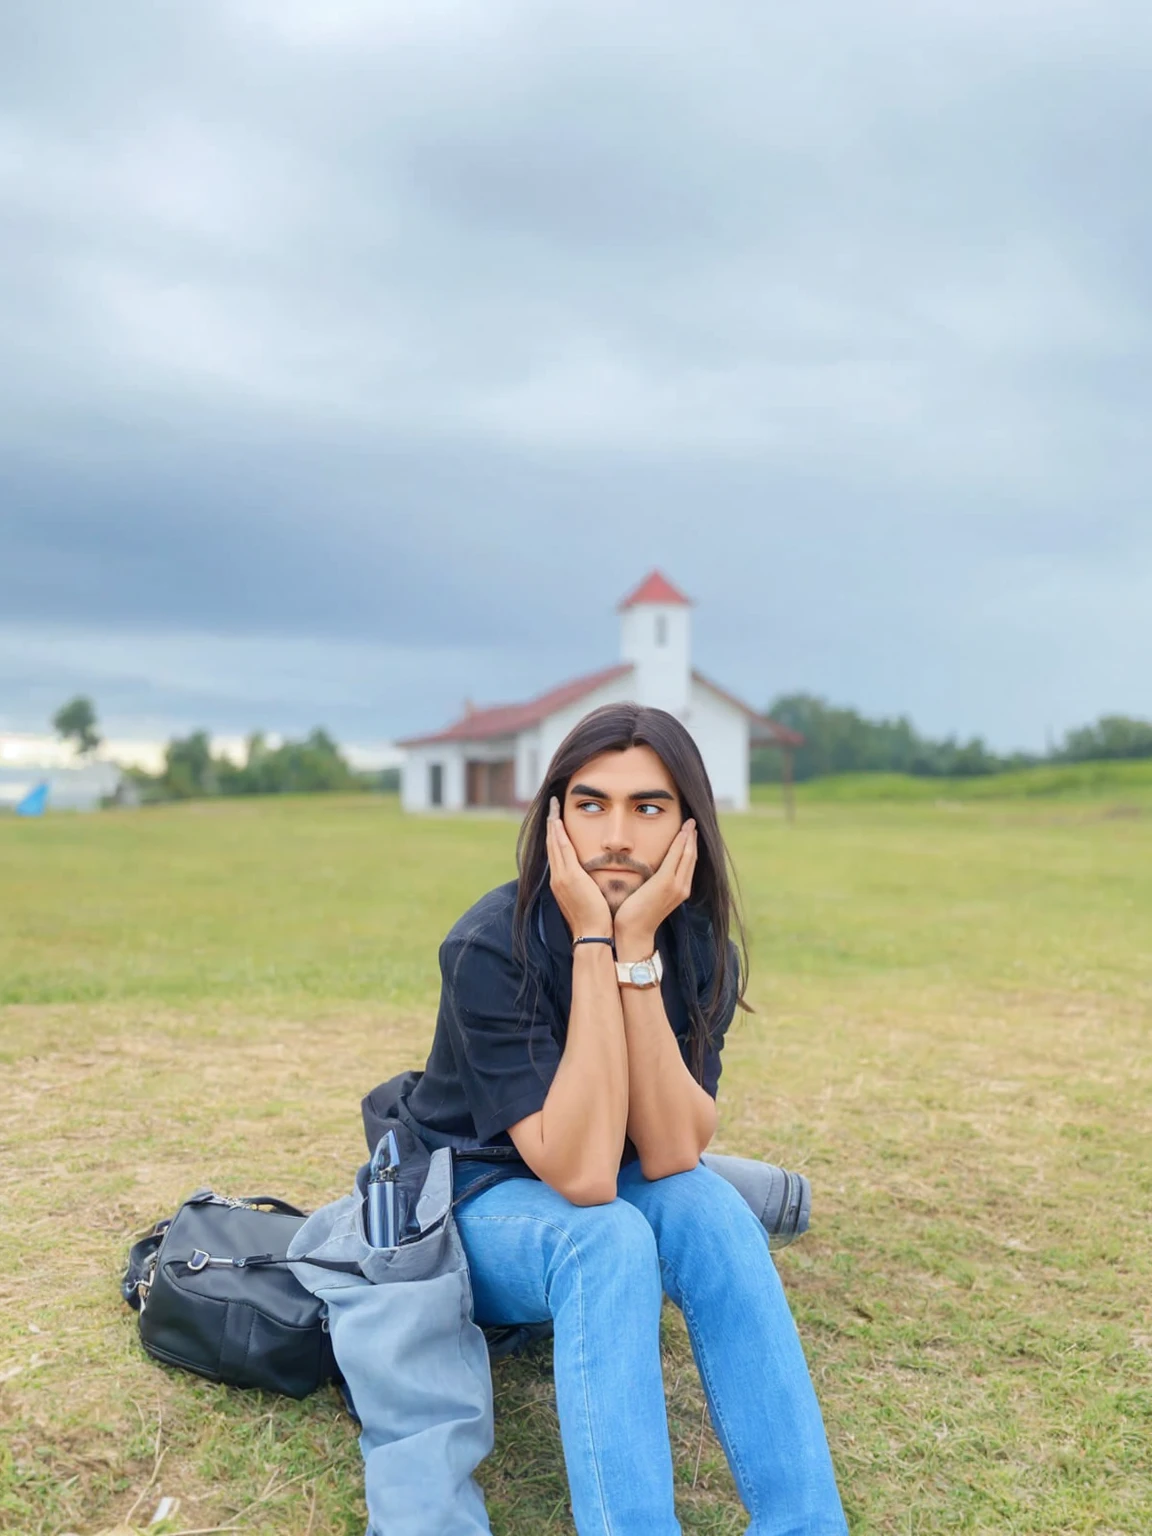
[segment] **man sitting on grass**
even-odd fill
[[[435,1144],[456,1147],[456,1193],[497,1168],[506,1175],[457,1208],[480,1325],[553,1321],[556,1399],[575,1522],[581,1536],[666,1536],[679,1531],[661,1366],[659,1321],[664,1292],[683,1312],[713,1421],[756,1536],[843,1536],[846,1531],[820,1410],[763,1227],[738,1191],[699,1161],[714,1133],[723,1039],[747,980],[729,925],[739,929],[711,787],[698,749],[683,725],[665,711],[625,703],[605,706],[583,718],[559,747],[522,826],[517,851],[518,879],[487,893],[456,923],[441,948],[442,1002],[427,1068],[409,1094],[407,1109]]]

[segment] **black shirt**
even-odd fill
[[[460,918],[442,944],[439,955],[442,978],[441,998],[434,1039],[425,1070],[407,1093],[406,1110],[437,1145],[451,1144],[462,1154],[513,1148],[506,1128],[542,1108],[564,1049],[572,997],[572,937],[551,891],[546,888],[529,924],[529,969],[514,958],[512,936],[517,884],[514,880],[488,893]],[[706,1005],[712,985],[713,962],[711,933],[706,921],[684,904],[661,926],[655,939],[663,960],[662,1001],[686,1063],[690,1065],[688,996]],[[727,993],[704,1060],[703,1087],[716,1098],[723,1038],[735,1010],[738,959],[732,944]],[[628,1142],[622,1162],[637,1156]]]

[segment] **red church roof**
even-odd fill
[[[444,730],[430,735],[398,741],[397,747],[410,747],[440,742],[489,739],[514,734],[537,723],[554,712],[579,700],[602,685],[622,677],[633,670],[632,663],[621,663],[563,684],[526,703],[501,705],[472,710]]]
[[[690,606],[691,600],[674,587],[667,580],[658,570],[653,570],[635,590],[618,604],[618,611],[622,611],[641,604],[674,604]]]

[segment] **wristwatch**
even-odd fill
[[[649,958],[633,963],[616,961],[616,970],[619,984],[642,988],[650,988],[658,985],[663,975],[662,959],[657,949]]]

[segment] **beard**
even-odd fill
[[[610,913],[613,917],[629,896],[651,877],[654,871],[641,861],[616,857],[603,857],[589,862],[584,867],[589,874],[600,872],[596,882],[605,897]],[[604,864],[620,865],[628,870],[629,874],[610,873],[603,870]],[[640,876],[638,882],[634,882],[630,875]]]
[[[624,902],[638,886],[633,886],[626,880],[620,876],[612,877],[601,887],[611,915],[615,915]]]

